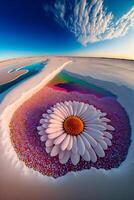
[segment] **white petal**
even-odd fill
[[[59,160],[62,160],[66,151],[60,151],[59,154]]]
[[[93,163],[95,163],[97,161],[97,157],[95,151],[94,152],[93,148],[91,148],[88,150],[90,154],[90,158]]]
[[[104,150],[107,150],[108,147],[106,142],[103,140],[98,140],[99,143]]]
[[[74,135],[73,140],[72,152],[75,154],[77,153],[78,149],[76,135],[75,137]]]
[[[60,128],[56,127],[58,128],[47,128],[45,131],[47,132],[45,133],[52,134],[56,132],[60,132],[64,130],[63,129],[62,127]]]
[[[65,102],[66,106],[67,105],[69,112],[70,115],[74,115],[73,114],[72,102],[70,100],[69,102]]]
[[[44,135],[40,137],[40,140],[43,141],[43,142],[47,140],[47,135]]]
[[[100,119],[102,120],[100,121],[106,122],[110,122],[111,120],[105,117]]]
[[[101,117],[102,113],[103,114],[100,109],[97,109],[97,111]]]
[[[82,102],[80,102],[78,107],[77,110],[77,115],[79,115],[82,111],[84,107],[85,104]]]
[[[97,111],[97,110],[93,105],[89,105],[90,109],[95,110],[93,111]]]
[[[88,130],[89,134],[91,133],[97,136],[103,136],[104,135],[103,132],[97,129],[93,128],[89,128],[85,127],[86,130]]]
[[[50,156],[51,155],[53,157],[59,154],[60,150],[60,149],[59,145],[56,145],[52,148]]]
[[[91,114],[87,113],[85,114],[83,115],[85,116],[81,116],[83,120],[90,122],[91,120],[96,119],[97,119],[97,117],[90,113]]]
[[[70,151],[66,151],[62,159],[60,159],[60,163],[63,164],[67,163],[70,157]]]
[[[81,156],[83,156],[85,151],[85,145],[80,135],[78,136],[77,137],[78,151]]]
[[[94,149],[96,153],[99,157],[104,157],[105,156],[105,152],[104,151],[100,144],[98,143],[94,148]]]
[[[44,122],[47,123],[48,123],[49,119],[47,118],[48,119],[44,118]]]
[[[64,104],[61,102],[59,107],[57,107],[60,111],[64,113],[64,116],[68,116],[68,111],[66,109],[65,104]]]
[[[61,143],[65,138],[67,134],[65,133],[62,134],[54,140],[54,144],[57,145]]]
[[[107,138],[112,139],[112,134],[108,132],[104,131],[106,132],[102,132],[104,133],[104,136],[109,137]]]
[[[62,119],[66,118],[65,117],[63,113],[57,109],[55,109],[54,112],[55,116],[56,115]]]
[[[82,119],[88,119],[88,115],[89,115],[89,110],[88,110],[89,108],[86,109],[85,112],[83,111],[83,112],[81,112],[81,114],[79,114],[79,115]],[[88,120],[88,121],[90,121]],[[89,106],[88,106],[89,107]]]
[[[97,139],[103,139],[103,136],[99,133],[97,132],[98,130],[97,131],[94,129],[95,130],[91,129],[85,129],[85,130],[90,136],[96,140]]]
[[[108,146],[111,146],[112,144],[111,140],[109,138],[105,138],[104,136],[104,141],[106,142]]]
[[[44,124],[45,122],[44,118],[40,119],[40,124]]]
[[[70,106],[68,105],[72,102],[70,101],[66,101],[63,103],[67,106]]]
[[[70,114],[70,110],[69,112],[68,105],[67,107],[65,103],[62,104],[62,105],[65,110],[67,115],[69,116]]]
[[[84,117],[89,115],[90,107],[88,104],[85,104],[80,114],[80,116],[86,118]],[[94,111],[93,110],[93,112],[94,112]],[[90,112],[90,114],[91,114],[91,113]]]
[[[73,108],[73,115],[76,115],[77,113],[78,106],[78,102],[74,101],[73,102],[72,106]]]
[[[39,131],[41,131],[45,129],[41,126],[38,126],[37,129]]]
[[[53,106],[56,107],[60,107],[60,103],[57,103]]]
[[[51,139],[53,139],[63,134],[65,132],[63,131],[58,131],[60,132],[56,132],[52,134],[48,134],[48,138]]]
[[[48,147],[46,147],[46,152],[49,153],[51,152],[52,148],[52,146]]]
[[[70,137],[70,135],[67,135],[63,141],[61,145],[61,150],[63,150],[64,151],[67,147],[69,143]]]
[[[107,114],[108,113],[101,113],[101,116],[105,117]]]
[[[62,122],[61,124],[56,124],[50,123],[48,126],[48,128],[55,128],[53,129],[62,128],[63,126]]]
[[[50,118],[49,123],[57,124],[61,124],[63,122],[53,119],[51,119]]]
[[[58,121],[63,122],[63,118],[62,118],[55,114],[50,114],[50,118]]]
[[[56,113],[58,113],[64,117],[65,119],[66,115],[66,111],[65,113],[64,108],[63,110],[61,106],[56,107],[54,109],[54,113],[58,114]]]
[[[47,112],[48,114],[52,113],[52,110],[48,109]]]
[[[71,105],[69,105],[70,116],[71,115],[73,115],[73,109]]]
[[[82,134],[81,133],[81,138],[82,138],[86,148],[88,149],[91,148],[91,145],[89,140]]]
[[[87,110],[86,114],[83,115],[84,120],[85,119],[88,119],[89,121],[95,119],[99,117],[99,116],[98,112],[97,112],[90,108],[90,109]]]
[[[73,136],[70,136],[70,140],[68,145],[67,150],[71,150],[73,145]]]
[[[115,129],[113,126],[109,125],[107,125],[106,128],[111,131],[114,131]]]
[[[48,127],[48,123],[44,123],[42,126],[43,128],[47,128]]]
[[[91,136],[87,133],[85,131],[83,134],[87,139],[88,140],[89,140],[92,147],[96,146],[97,144],[96,140]]]
[[[80,159],[80,155],[78,154],[76,154],[72,153],[71,156],[71,160],[73,164],[73,165],[77,165]]]
[[[62,106],[59,107],[61,108],[57,108],[63,113],[63,115],[65,118],[68,117],[68,113],[64,107]]]
[[[101,131],[105,131],[106,129],[106,127],[102,125],[98,124],[88,124],[88,126],[86,127],[96,129]]]
[[[102,138],[104,137],[91,132],[88,132],[86,131],[87,134],[91,136],[89,137],[91,137],[96,141],[100,139],[104,139]]]
[[[53,145],[53,140],[48,139],[45,144],[47,148],[48,147]]]
[[[37,133],[40,135],[44,135],[46,133],[44,132],[46,131],[42,130]]]
[[[102,124],[102,121],[100,119],[96,118],[94,119],[89,121],[88,124]]]
[[[86,161],[90,161],[90,154],[88,150],[85,150],[85,152],[83,156],[81,157]]]
[[[44,113],[41,115],[45,118],[49,115],[45,113]]]

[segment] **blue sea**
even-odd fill
[[[5,84],[0,85],[0,94],[1,94],[13,87],[19,83],[20,83],[26,79],[27,79],[37,74],[43,70],[46,66],[48,62],[48,60],[46,61],[41,62],[30,64],[32,65],[25,66],[21,68],[15,69],[17,68],[13,68],[9,71],[6,73],[13,73],[15,71],[27,70],[28,71],[24,74],[23,74],[10,82],[8,82]],[[1,73],[0,77],[2,75]]]

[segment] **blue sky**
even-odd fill
[[[134,33],[132,24],[134,21],[134,14],[132,8],[134,5],[134,0],[120,0],[116,1],[108,0],[104,0],[102,6],[100,0],[100,4],[95,3],[92,8],[91,12],[87,14],[86,8],[95,0],[86,1],[87,0],[64,0],[66,1],[60,0],[32,0],[0,0],[0,59],[22,56],[41,55],[52,54],[92,56],[115,57],[133,58],[134,52],[134,48],[131,43],[134,42]],[[73,11],[79,9],[78,15],[82,15],[82,20],[87,17],[87,23],[89,14],[90,18],[89,23],[93,22],[92,16],[96,9],[98,13],[96,16],[100,15],[101,18],[96,17],[95,31],[91,26],[92,35],[88,31],[83,32],[84,28],[88,28],[83,26],[84,22],[80,20],[76,21],[77,26],[74,26],[74,21],[70,21]],[[100,18],[104,19],[101,22],[105,22],[109,16],[112,24],[109,25],[100,32],[100,28],[96,29],[97,25],[99,28],[99,22]],[[85,2],[85,8],[80,14],[80,9],[84,3]],[[74,13],[73,20],[79,17]],[[125,27],[123,31],[120,33],[121,26]],[[113,17],[111,20],[109,13],[112,13]],[[125,13],[129,13],[127,17],[123,17]],[[97,10],[97,6],[100,6],[100,10]],[[106,13],[101,12],[102,8]],[[108,29],[112,32],[107,33]],[[61,14],[63,10],[63,16]]]

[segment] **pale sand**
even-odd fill
[[[0,76],[0,85],[10,82],[14,80],[27,73],[27,70],[15,71],[18,69],[20,69],[25,66],[38,62],[42,62],[47,60],[49,58],[45,57],[33,57],[29,58],[25,58],[13,59],[6,61],[1,61],[0,64],[0,74],[2,74],[2,76]],[[11,73],[8,73],[13,69],[15,70]]]
[[[14,150],[10,144],[10,140],[8,136],[9,132],[8,124],[14,111],[27,99],[40,89],[64,67],[62,64],[73,59],[73,63],[64,68],[73,73],[83,74],[88,82],[87,75],[100,80],[99,85],[111,91],[119,96],[118,100],[126,109],[129,115],[133,132],[134,124],[134,110],[133,106],[134,98],[134,86],[133,73],[129,65],[128,69],[126,64],[122,68],[123,63],[119,62],[119,66],[116,66],[114,75],[113,71],[113,67],[107,67],[108,63],[108,60],[91,59],[61,58],[53,58],[43,72],[32,78],[27,81],[6,96],[0,107],[0,113],[3,112],[1,120],[2,129],[1,131],[2,135],[0,143],[1,143],[1,158],[2,163],[0,167],[1,187],[0,191],[1,199],[17,199],[18,195],[20,199],[61,199],[104,199],[121,200],[133,199],[134,194],[133,190],[134,178],[134,165],[133,141],[132,143],[126,161],[117,169],[113,169],[108,171],[104,170],[98,170],[94,169],[81,171],[76,173],[70,173],[64,177],[56,179],[44,177],[39,173],[25,167],[21,161],[19,162]],[[26,174],[25,178],[31,178],[27,180],[21,180],[20,176],[24,176]],[[6,148],[5,144],[8,144],[9,149]],[[18,179],[14,182],[14,176]],[[132,131],[132,141],[134,136]],[[31,183],[31,179],[35,183]],[[22,96],[22,90],[24,93]],[[7,159],[10,157],[11,155],[11,159]],[[118,62],[113,61],[117,64]],[[103,65],[99,64],[102,62]],[[94,78],[93,80],[97,82]],[[7,156],[5,160],[5,155]]]

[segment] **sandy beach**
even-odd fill
[[[6,61],[1,61],[0,64],[0,72],[2,75],[0,78],[0,85],[10,82],[27,73],[27,70],[21,69],[22,68],[25,66],[35,63],[40,62],[46,61],[47,59],[47,57],[43,58],[44,57],[33,58],[33,57],[31,58],[25,58],[17,59],[13,59]],[[12,71],[13,69],[13,73]],[[21,71],[18,71],[19,70]]]
[[[133,140],[134,136],[133,132],[134,128],[134,110],[133,106],[134,98],[134,69],[133,71],[134,62],[130,61],[106,59],[86,58],[58,57],[50,57],[47,66],[41,73],[23,83],[4,96],[4,97],[0,106],[0,129],[1,135],[0,148],[1,152],[0,157],[1,161],[0,170],[1,183],[0,184],[2,189],[0,193],[1,199],[5,199],[5,200],[18,198],[23,200],[24,198],[40,199],[44,197],[51,199],[77,199],[78,195],[82,199],[104,199],[124,200],[129,199],[134,195],[133,189],[134,179],[134,152],[133,150],[134,144]],[[74,172],[69,173],[65,176],[55,179],[44,176],[25,166],[18,158],[12,146],[9,136],[9,124],[14,112],[27,100],[40,90],[63,69],[77,77],[82,78],[88,82],[91,82],[103,88],[108,90],[117,96],[117,99],[127,112],[129,117],[132,131],[131,140],[132,140],[126,160],[121,165],[119,168],[108,170],[100,169],[98,170],[94,168],[74,173]],[[19,61],[27,64],[36,61],[44,60],[44,58],[33,58],[29,61],[24,59]],[[0,65],[5,66],[9,66],[15,62],[9,60],[7,64],[1,61]],[[25,196],[20,196],[25,190]],[[17,182],[13,179],[18,176]],[[11,188],[7,193],[6,188]],[[30,184],[32,180],[35,184]],[[13,183],[12,187],[9,186]],[[10,168],[8,167],[10,162]],[[33,193],[30,192],[32,189]]]

